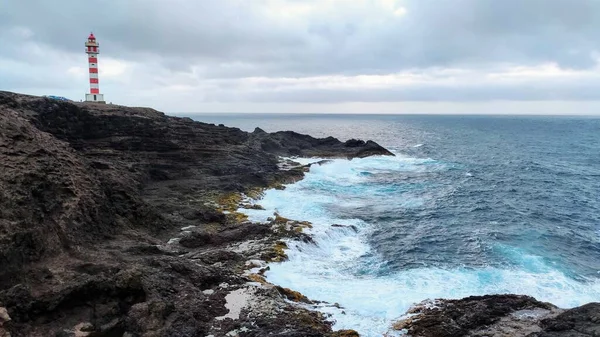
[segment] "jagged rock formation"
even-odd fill
[[[228,314],[227,291],[247,282],[239,273],[247,256],[232,251],[229,245],[245,240],[271,236],[269,227],[244,224],[220,211],[214,201],[228,195],[301,179],[303,168],[279,170],[277,155],[293,155],[349,158],[391,153],[373,142],[351,141],[343,143],[333,138],[318,139],[290,132],[268,134],[259,130],[249,133],[233,128],[195,122],[188,118],[170,117],[151,109],[63,102],[0,91],[0,308],[4,314],[0,323],[0,336],[187,336],[224,335],[231,331],[248,336],[322,336],[331,333],[329,325],[320,314],[296,308],[285,302],[275,289],[258,291],[253,297],[266,299],[261,307],[275,311],[270,313],[242,311],[237,319],[218,319]],[[166,245],[167,240],[179,233],[180,228],[194,226],[200,230],[181,245]]]

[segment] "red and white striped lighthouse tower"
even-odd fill
[[[85,44],[86,50],[87,55],[88,53],[89,70],[90,92],[89,94],[86,94],[86,101],[91,102],[105,103],[104,98],[102,93],[101,95],[99,89],[98,68],[98,64],[97,57],[99,53],[99,46],[93,33],[91,33],[88,38]]]

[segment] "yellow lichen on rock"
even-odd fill
[[[323,336],[327,336],[327,332],[331,330],[323,326],[321,322],[325,318],[323,314],[319,312],[299,311],[294,315],[298,322],[303,325],[312,327],[317,328],[322,330]]]
[[[307,221],[301,221],[303,222],[299,222],[299,225],[303,226],[307,228],[313,228],[313,226],[311,222]]]
[[[313,228],[312,223],[311,223],[307,221],[303,221],[301,222],[295,222],[294,225],[294,231],[298,233],[300,233],[304,231],[302,230],[309,228]]]
[[[235,212],[239,207],[242,201],[242,196],[238,193],[229,193],[223,195],[219,197],[217,201],[219,205],[220,210],[222,211],[226,211]]]
[[[281,262],[287,260],[288,258],[287,254],[285,253],[285,249],[289,248],[288,247],[286,243],[282,241],[277,241],[274,246],[273,249],[273,256],[270,260],[273,262]]]
[[[288,257],[284,250],[288,248],[288,247],[286,243],[282,241],[277,241],[279,242],[276,242],[274,249],[277,255],[277,261],[282,261],[287,260]]]
[[[260,275],[256,274],[249,274],[251,275],[247,275],[247,278],[254,282],[257,282],[264,285],[264,284],[268,284],[268,283],[264,277]]]
[[[248,220],[248,216],[245,214],[237,211],[240,207],[242,203],[243,199],[242,195],[238,193],[229,193],[220,196],[217,200],[218,210],[222,212],[230,212],[226,216],[231,221],[235,223],[241,223]]]
[[[236,223],[240,223],[248,220],[248,216],[246,214],[239,212],[234,212],[232,213],[231,213],[234,217]]]
[[[256,200],[258,200],[264,197],[264,189],[262,188],[253,188],[246,191],[245,195],[250,198]]]
[[[407,318],[399,320],[392,324],[392,328],[395,330],[399,331],[404,329],[408,329],[413,322],[413,318],[411,317],[407,317]]]
[[[279,293],[286,297],[288,299],[292,301],[297,302],[312,303],[312,301],[310,300],[304,295],[297,291],[292,290],[288,288],[284,288],[279,286],[274,287],[277,289]]]
[[[275,219],[272,221],[276,224],[286,224],[291,221],[290,219],[280,216],[277,212],[273,214],[275,215]]]

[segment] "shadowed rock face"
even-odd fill
[[[25,336],[69,336],[92,331],[94,336],[122,336],[125,331],[134,336],[203,336],[213,332],[216,323],[223,332],[248,326],[247,335],[276,335],[319,336],[332,331],[324,319],[315,313],[287,308],[277,317],[264,316],[250,325],[248,313],[236,322],[228,320],[216,322],[213,318],[227,314],[224,291],[218,285],[224,283],[235,286],[246,282],[237,275],[244,258],[226,246],[251,238],[269,237],[269,227],[236,224],[208,202],[226,193],[240,192],[301,179],[303,169],[279,170],[277,156],[310,156],[351,158],[391,153],[373,142],[351,141],[343,143],[333,138],[317,139],[291,132],[269,134],[258,130],[249,134],[238,129],[196,122],[188,118],[169,117],[153,109],[63,102],[0,91],[0,306],[11,319],[0,325],[0,335]],[[192,260],[182,256],[187,251],[169,250],[163,246],[181,227],[194,226],[199,230],[184,237],[181,249],[196,249],[198,258]]]

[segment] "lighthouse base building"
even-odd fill
[[[89,70],[90,92],[86,94],[86,102],[106,103],[103,94],[101,94],[99,88],[98,67],[98,63],[99,45],[93,33],[89,35],[89,36],[85,44],[86,50],[85,50],[88,57]]]
[[[87,102],[106,103],[104,99],[103,94],[86,94],[85,99],[86,103]]]

